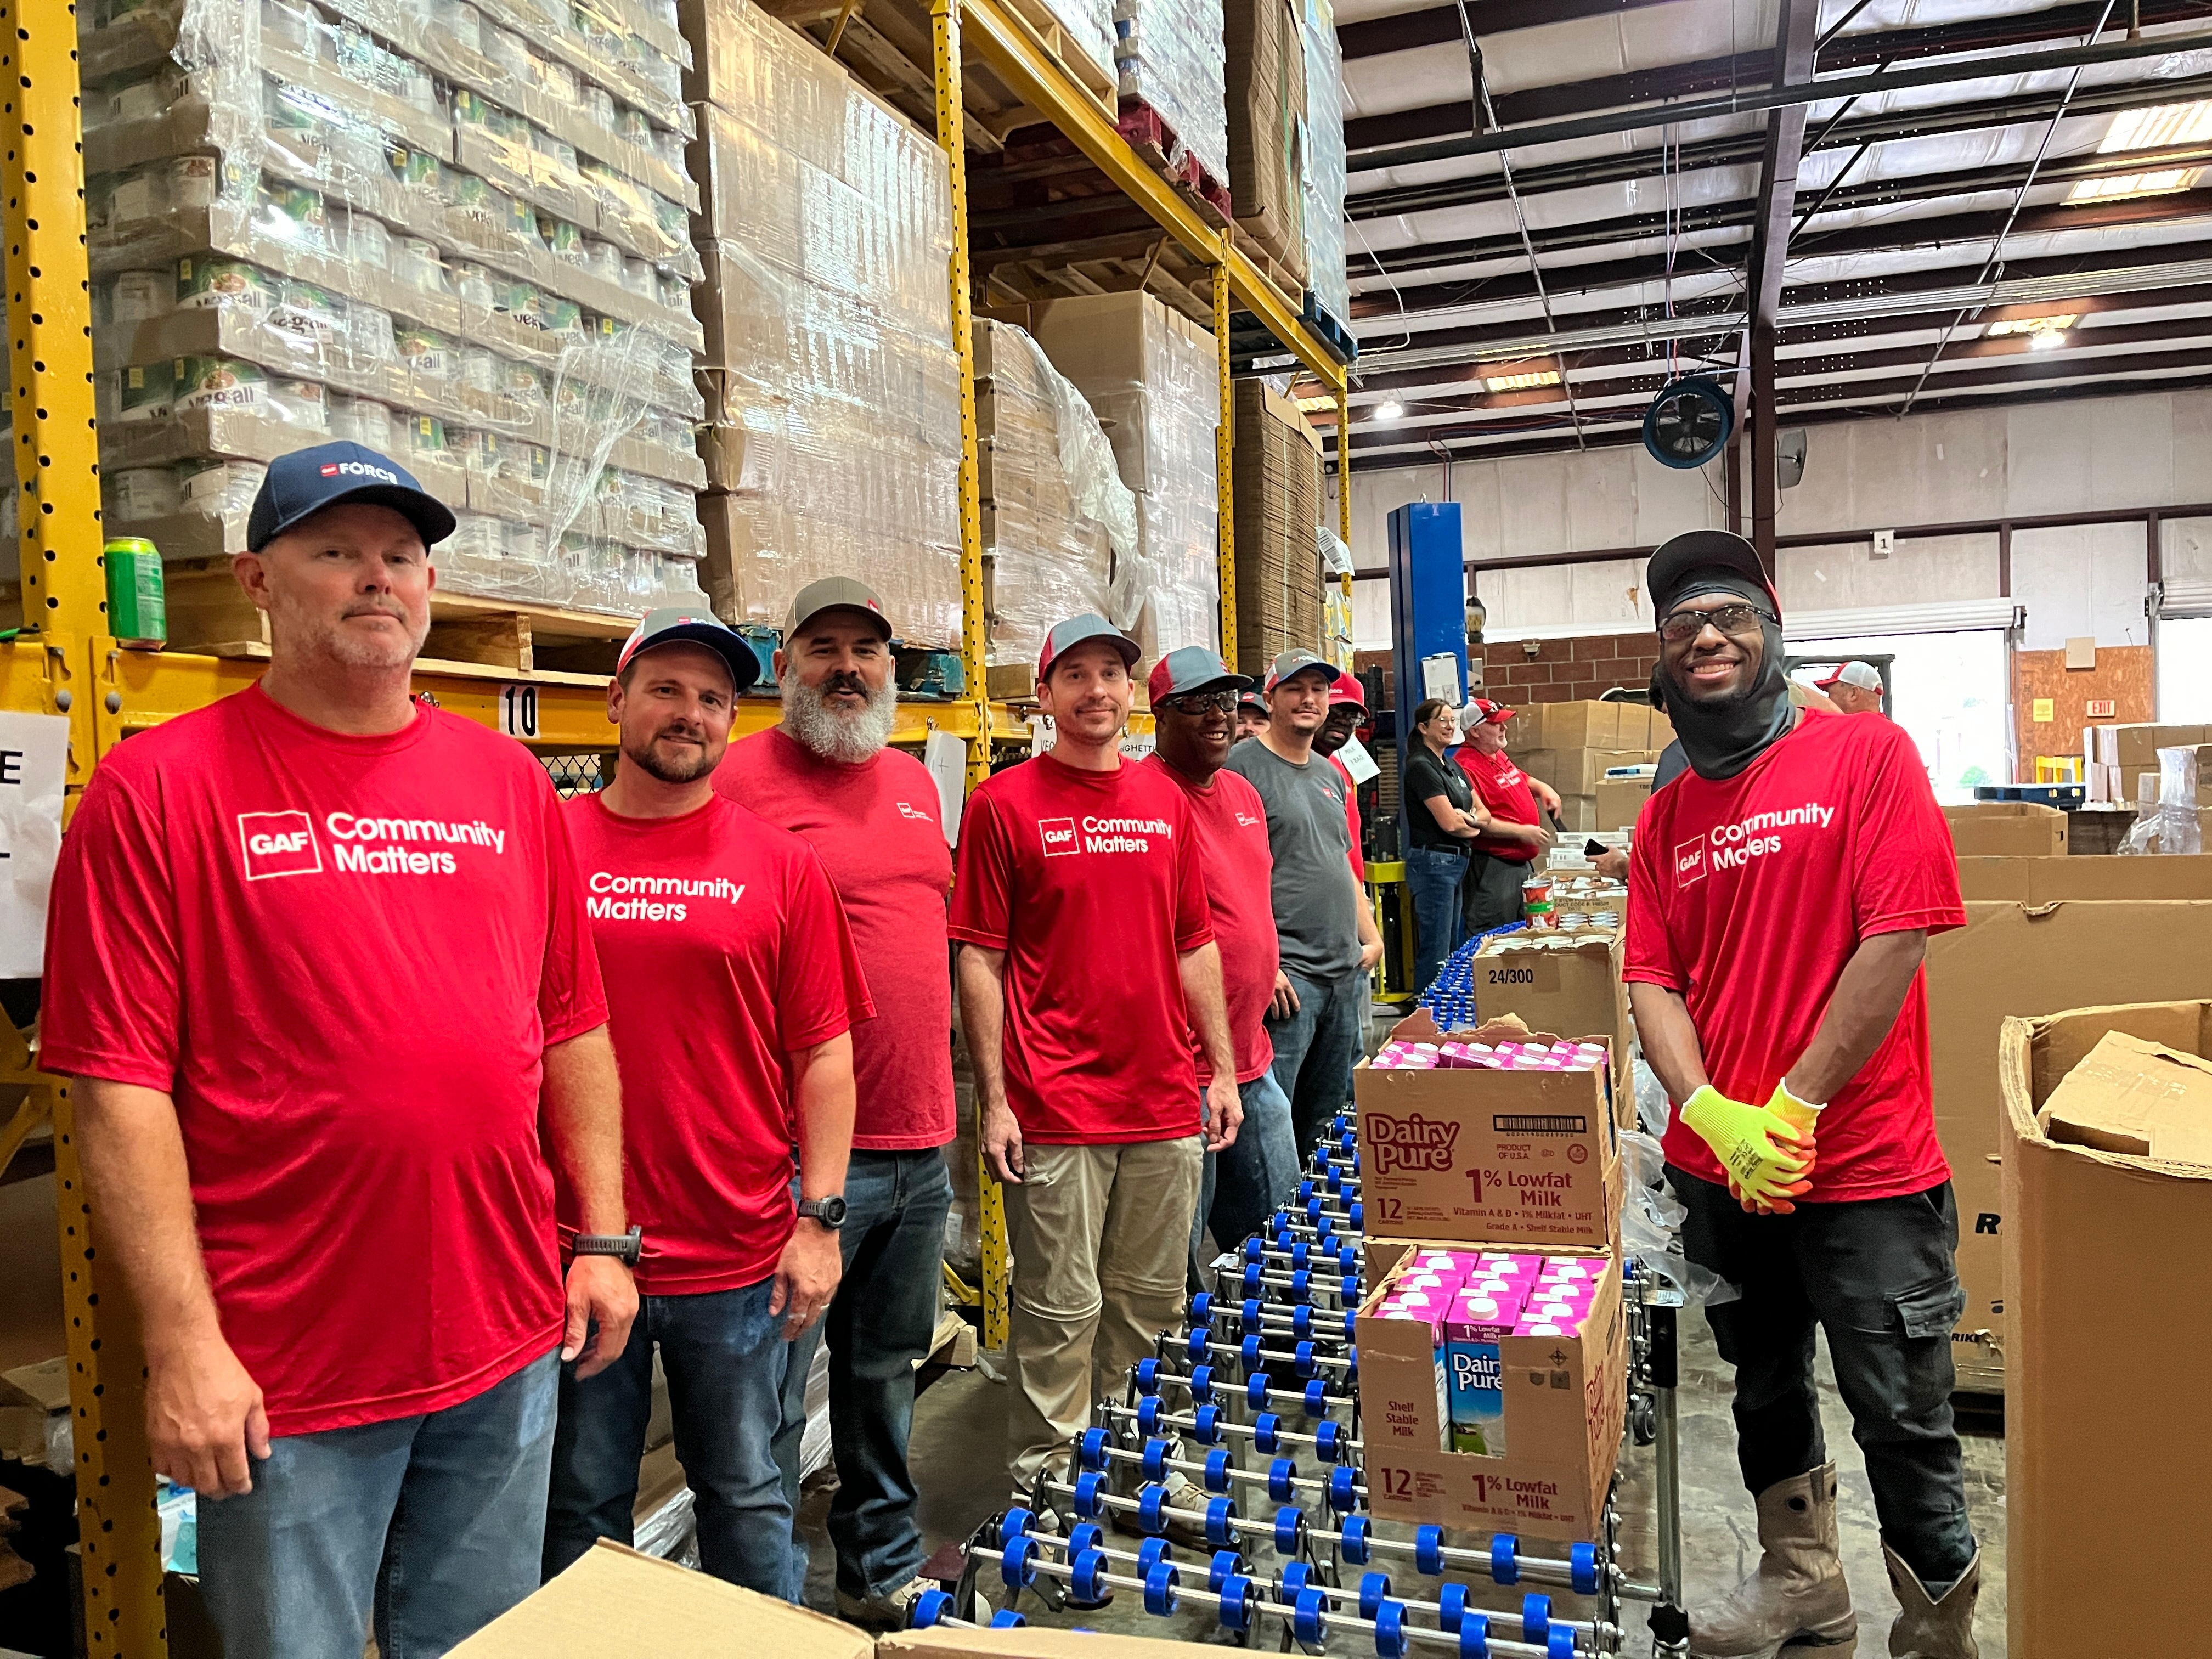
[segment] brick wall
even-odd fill
[[[1515,703],[1595,700],[1604,691],[1615,688],[1645,689],[1657,662],[1658,642],[1655,633],[1643,633],[1528,642],[1490,643],[1483,647],[1487,694],[1496,701]],[[1528,655],[1528,644],[1535,645],[1535,656]]]

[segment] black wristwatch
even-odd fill
[[[802,1200],[798,1205],[797,1212],[799,1217],[814,1219],[825,1228],[833,1231],[841,1229],[848,1214],[847,1200],[841,1194],[833,1194],[821,1199]]]
[[[637,1267],[641,1253],[641,1227],[634,1224],[625,1236],[577,1234],[571,1245],[574,1255],[604,1255],[615,1257],[631,1268]]]

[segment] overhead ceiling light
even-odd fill
[[[2212,137],[2212,100],[2126,110],[2116,118],[2099,147],[2099,154],[2111,154],[2203,142]],[[2169,193],[2190,188],[2197,182],[2202,168],[2184,167],[2087,179],[2076,182],[2064,200],[2071,204]]]
[[[2063,332],[2070,328],[2078,321],[2079,313],[2029,318],[2001,319],[1990,323],[1986,328],[1985,337],[1996,337],[2012,335],[2040,336]]]
[[[1405,413],[1404,405],[1395,399],[1387,399],[1375,407],[1372,416],[1373,420],[1378,422],[1394,422],[1402,418]]]
[[[1561,383],[1561,375],[1557,370],[1540,370],[1486,378],[1483,384],[1486,392],[1504,392],[1555,386]]]
[[[2033,332],[2029,338],[2030,350],[2043,350],[2054,349],[2065,345],[2067,337],[2062,330],[2045,330]]]

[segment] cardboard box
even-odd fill
[[[1650,711],[1646,705],[1623,702],[1588,701],[1526,704],[1520,707],[1512,733],[1516,749],[1617,749],[1642,746],[1648,739]]]
[[[1594,792],[1595,828],[1601,830],[1632,829],[1644,803],[1649,800],[1653,786],[1650,775],[1628,779],[1600,779]]]
[[[1968,901],[2016,900],[2033,905],[2063,900],[2212,899],[2212,855],[2085,858],[2069,857],[1961,857],[1958,863],[1962,895]]]
[[[1498,1340],[1506,1451],[1497,1456],[1445,1450],[1447,1422],[1439,1413],[1437,1355],[1425,1324],[1365,1316],[1389,1291],[1391,1274],[1376,1285],[1357,1323],[1369,1506],[1378,1518],[1570,1540],[1595,1540],[1623,1431],[1627,1384],[1626,1334],[1619,1265],[1602,1255],[1606,1268],[1581,1334],[1572,1337],[1503,1336]]]
[[[2204,726],[2147,723],[2098,725],[2084,728],[2091,763],[2124,768],[2157,767],[2156,751],[2162,748],[2197,745],[2208,741],[2208,730]]]
[[[1610,1249],[1616,1232],[1623,1194],[1607,1071],[1513,1073],[1476,1069],[1378,1071],[1363,1064],[1353,1073],[1369,1226],[1380,1234],[1497,1244],[1498,1248],[1576,1247]],[[1393,1037],[1435,1042],[1441,1034],[1426,1011],[1419,1011],[1393,1029]],[[1474,1035],[1485,1042],[1529,1036],[1516,1021],[1487,1023]],[[1605,1030],[1568,1034],[1609,1041]]]
[[[1960,856],[2048,856],[2065,854],[2068,813],[2056,808],[2035,803],[1993,801],[1946,806],[1942,809],[1950,826],[1955,852]]]
[[[1191,1659],[1188,1642],[1031,1624],[1015,1629],[964,1629],[940,1626],[926,1631],[898,1632],[881,1638],[877,1645],[878,1659]]]
[[[2176,1589],[2202,1575],[2202,1494],[2212,1480],[2212,1439],[2189,1428],[2202,1414],[2202,1380],[2212,1364],[2212,1325],[2202,1318],[2202,1264],[2212,1252],[2212,1167],[2081,1144],[2056,1118],[2062,1095],[2077,1132],[2113,1127],[2077,1068],[2117,1032],[2142,1040],[2107,1068],[2187,1079],[2190,1097],[2201,1100],[2205,1073],[2189,1058],[2212,1054],[2212,1004],[2194,1001],[2088,1008],[2003,1023],[1997,1057],[2003,1105],[2003,1187],[2014,1337],[2007,1409],[2008,1649],[2013,1659],[2041,1659],[2114,1650],[2112,1609],[2125,1608],[2126,1644],[2147,1652],[2197,1653],[2206,1646],[2201,1610]],[[2125,1115],[2125,1093],[2107,1085],[2107,1105]]]
[[[1960,1389],[1996,1392],[2007,1389],[2007,1297],[2002,1259],[2005,1232],[2014,1223],[2004,1212],[1996,1157],[2002,1108],[1993,1056],[2002,1022],[2009,1016],[2048,1014],[2085,986],[2130,1001],[2212,995],[2212,899],[2084,901],[1968,902],[1968,927],[1929,939],[1925,969],[1937,1133],[1953,1170],[1960,1220],[1958,1267],[1969,1304],[1952,1340]],[[2190,862],[2183,860],[2119,859],[2106,861],[2046,860],[1992,861],[2033,867],[2023,878],[2053,879],[2087,865],[2091,871]]]
[[[1550,785],[1560,795],[1592,795],[1608,770],[1656,764],[1656,756],[1645,749],[1606,748],[1516,748],[1512,756],[1522,770]]]
[[[1624,1088],[1632,1029],[1624,981],[1622,934],[1617,931],[1585,935],[1571,946],[1531,945],[1529,934],[1506,935],[1484,948],[1474,960],[1476,1010],[1486,1022],[1514,1017],[1532,1030],[1599,1034],[1607,1043],[1614,1070],[1616,1113],[1626,1098],[1632,1114],[1632,1090]]]

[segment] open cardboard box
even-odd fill
[[[1992,801],[1944,806],[1943,810],[1950,829],[1955,849],[1959,856],[2045,856],[2066,854],[2069,815],[2060,809],[2033,802]]]
[[[1630,1078],[1632,1021],[1623,975],[1623,933],[1616,928],[1559,934],[1510,933],[1483,947],[1473,962],[1476,1009],[1486,1021],[1512,1016],[1533,1030],[1596,1033],[1607,1042],[1612,1063],[1614,1111],[1620,1127],[1633,1127],[1634,1100]],[[1534,941],[1572,938],[1572,945]],[[1572,904],[1554,895],[1555,911]]]
[[[1378,1070],[1364,1063],[1354,1071],[1367,1227],[1375,1234],[1486,1244],[1500,1249],[1559,1247],[1610,1250],[1624,1197],[1608,1068],[1552,1073],[1476,1069]],[[1511,1019],[1489,1021],[1468,1036],[1474,1041],[1560,1040]],[[1395,1025],[1393,1038],[1434,1042],[1443,1035],[1424,1009]],[[1601,1030],[1593,1040],[1616,1040]]]
[[[2006,1258],[2013,1334],[2007,1376],[2008,1648],[2014,1659],[2049,1659],[2131,1648],[2147,1653],[2203,1653],[2207,1646],[2202,1607],[2185,1589],[2203,1577],[2203,1494],[2212,1483],[2212,1438],[2188,1426],[2202,1417],[2203,1378],[2212,1369],[2212,1322],[2204,1320],[2202,1263],[2212,1256],[2212,1002],[2195,1000],[2087,1008],[2003,1023],[1999,1040]],[[2192,1160],[2159,1156],[2172,1145]]]
[[[2032,905],[2065,900],[2124,901],[2212,898],[2212,855],[2080,856],[1962,856],[1957,860],[1963,897],[1969,901],[2014,900]]]
[[[1596,1540],[1620,1442],[1626,1405],[1627,1351],[1620,1267],[1609,1255],[1555,1249],[1537,1252],[1604,1261],[1605,1270],[1580,1335],[1504,1337],[1498,1340],[1506,1450],[1499,1456],[1449,1450],[1440,1352],[1431,1346],[1427,1325],[1367,1316],[1389,1291],[1408,1252],[1426,1246],[1462,1248],[1460,1241],[1419,1240],[1392,1244],[1397,1254],[1364,1304],[1357,1325],[1364,1466],[1370,1507],[1378,1518],[1570,1540]],[[1378,1256],[1370,1245],[1370,1272]]]

